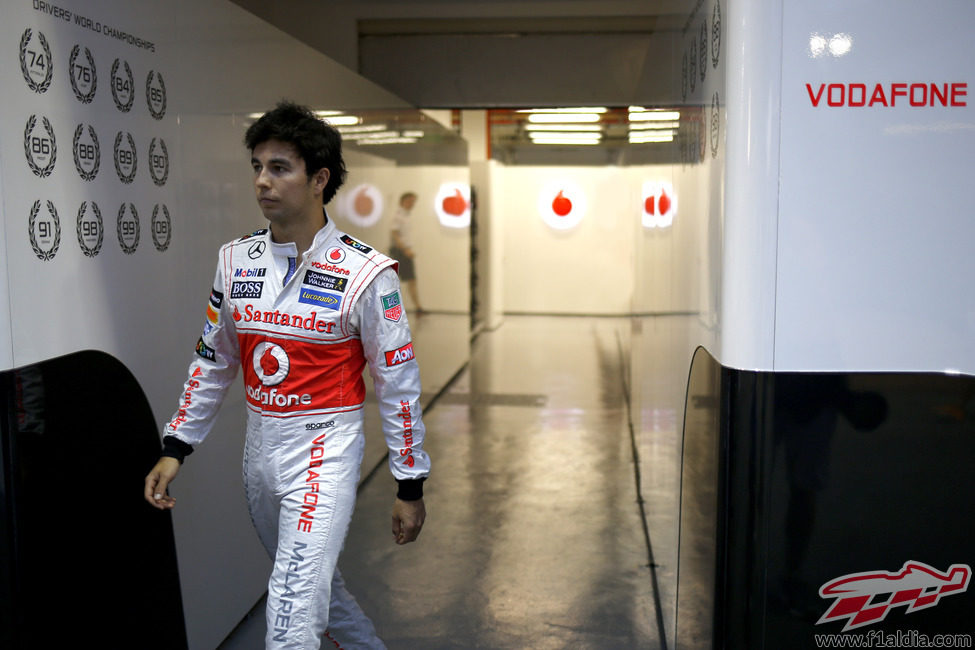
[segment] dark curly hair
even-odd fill
[[[347,172],[342,156],[341,147],[341,136],[335,128],[316,117],[309,108],[287,101],[282,101],[272,110],[266,113],[248,128],[244,137],[244,145],[252,151],[259,145],[270,140],[276,140],[293,145],[304,162],[309,178],[320,169],[325,168],[329,171],[329,178],[323,193],[323,203],[328,204],[345,180]]]

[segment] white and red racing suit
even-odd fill
[[[203,329],[177,411],[164,430],[164,454],[181,458],[205,438],[238,367],[242,367],[248,413],[243,475],[250,512],[260,538],[275,562],[268,586],[267,648],[317,648],[326,630],[336,641],[359,647],[383,647],[371,623],[345,590],[336,565],[352,514],[363,451],[364,365],[369,364],[389,453],[389,466],[399,485],[398,498],[411,501],[422,497],[422,480],[429,474],[430,460],[422,448],[424,428],[421,416],[419,374],[393,260],[340,231],[328,219],[308,251],[299,257],[294,244],[275,244],[266,229],[222,246]]]

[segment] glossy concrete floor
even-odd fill
[[[509,316],[497,330],[480,334],[472,345],[469,365],[426,410],[427,446],[435,464],[426,488],[427,524],[418,542],[401,548],[390,542],[389,513],[395,486],[384,467],[363,483],[341,565],[350,590],[374,621],[388,648],[666,648],[662,630],[672,627],[673,566],[653,566],[650,538],[659,530],[664,555],[669,557],[674,528],[667,504],[674,501],[670,469],[657,478],[645,465],[638,480],[634,454],[673,456],[673,435],[661,448],[632,434],[625,390],[631,319]],[[263,647],[263,602],[220,648],[239,650]],[[652,516],[640,508],[638,491],[648,491],[664,512]]]

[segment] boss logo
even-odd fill
[[[114,158],[115,168],[120,181],[126,184],[132,183],[135,177],[137,169],[136,143],[131,133],[119,131],[116,136],[114,146]]]
[[[99,252],[103,243],[104,230],[102,216],[98,206],[93,200],[90,204],[83,201],[77,213],[76,227],[78,243],[85,256],[94,258]]]
[[[42,116],[39,128],[37,115],[31,115],[27,122],[24,133],[24,149],[28,164],[35,175],[41,178],[49,176],[52,172],[56,163],[57,151],[56,141],[53,127],[48,119]]]
[[[149,156],[149,169],[153,182],[158,186],[163,186],[166,182],[169,172],[169,168],[168,151],[165,143],[162,138],[153,138],[150,144],[148,156]]]
[[[231,298],[261,298],[263,287],[263,281],[234,281],[231,286]]]
[[[111,69],[111,89],[114,102],[119,111],[125,113],[129,112],[133,106],[134,98],[134,81],[132,71],[128,63],[120,59],[115,59]]]
[[[162,75],[153,70],[148,73],[145,86],[147,103],[150,114],[157,120],[161,120],[166,112],[167,104],[166,87]]]
[[[172,228],[170,215],[166,204],[155,204],[151,219],[151,233],[154,245],[157,250],[161,252],[167,250],[171,240]]]
[[[61,239],[61,228],[58,213],[52,201],[48,200],[46,204],[47,210],[46,214],[41,214],[41,200],[33,202],[29,217],[29,234],[32,249],[39,259],[43,261],[48,261],[54,258],[59,248]]]
[[[127,204],[123,203],[119,210],[117,218],[117,235],[120,246],[124,253],[129,254],[133,254],[137,248],[139,243],[141,230],[137,211],[135,205],[131,203]]]
[[[89,124],[86,130],[84,124],[79,124],[75,130],[73,140],[73,156],[76,170],[81,178],[86,181],[91,181],[96,177],[100,167],[100,147],[95,129]]]
[[[47,91],[51,84],[53,73],[51,62],[51,51],[46,38],[43,33],[38,31],[35,35],[32,29],[28,28],[24,32],[20,41],[20,63],[22,74],[29,87],[36,93],[43,93]]]
[[[81,46],[76,44],[72,49],[69,60],[69,72],[72,89],[77,99],[84,104],[90,104],[94,99],[97,87],[97,78],[94,59],[88,47],[84,47],[85,61],[79,63],[79,57],[81,53]]]

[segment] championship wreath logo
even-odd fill
[[[81,46],[76,44],[72,49],[69,59],[69,73],[72,89],[77,99],[84,104],[90,104],[94,99],[97,87],[97,78],[94,59],[88,47],[83,48],[87,65],[82,65],[77,62],[81,51]]]
[[[33,29],[27,28],[20,39],[20,67],[25,80],[30,88],[37,93],[43,93],[47,91],[51,84],[53,76],[53,68],[51,64],[51,51],[46,38],[42,32],[38,31],[36,40],[41,49],[37,49],[33,42]]]
[[[48,200],[46,204],[48,215],[44,216],[40,215],[41,201],[37,199],[32,206],[29,217],[28,229],[32,249],[37,257],[43,261],[48,261],[54,258],[59,248],[61,239],[61,228],[58,213],[52,201]]]
[[[36,129],[38,121],[36,115],[31,115],[27,122],[24,133],[24,150],[28,164],[35,175],[41,178],[49,176],[53,170],[56,162],[57,150],[55,135],[52,125],[48,118],[41,116],[44,135],[38,134]]]

